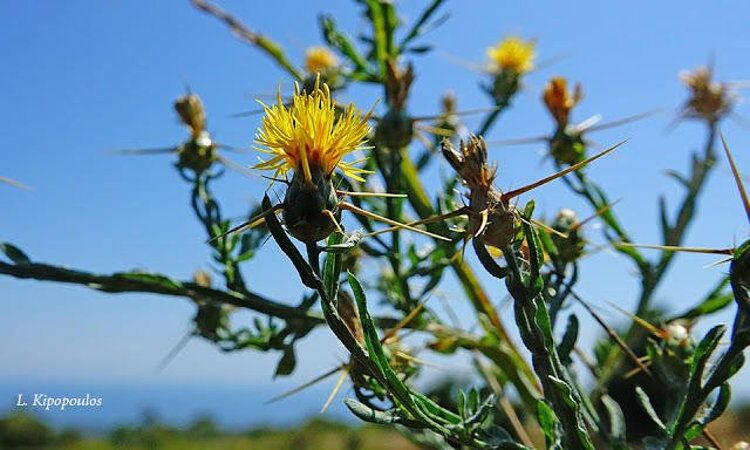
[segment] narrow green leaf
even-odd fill
[[[280,376],[287,376],[291,374],[294,370],[296,366],[296,358],[295,353],[293,347],[290,346],[285,349],[274,374],[274,378]]]
[[[542,399],[537,400],[537,419],[544,435],[547,448],[553,447],[558,441],[557,435],[558,435],[557,429],[559,421],[552,408]]]
[[[618,403],[608,395],[604,395],[601,399],[602,403],[606,409],[608,415],[610,426],[609,434],[611,439],[619,442],[624,443],[626,439],[626,427],[625,418],[622,410]]]
[[[698,422],[703,426],[707,425],[720,417],[726,410],[732,397],[732,389],[728,382],[724,382],[719,389],[719,395],[714,403],[708,410],[705,416],[701,417]]]
[[[341,256],[334,252],[329,252],[326,256],[324,263],[322,276],[324,287],[328,296],[331,300],[335,300],[338,292],[340,274],[341,270]],[[334,233],[329,236],[327,243],[328,246],[335,246],[340,244],[344,237],[339,233]]]
[[[348,409],[357,417],[366,422],[378,424],[384,424],[386,425],[400,423],[400,418],[395,411],[377,411],[353,399],[345,399],[344,402]]]
[[[573,313],[568,318],[568,324],[558,347],[558,353],[562,363],[567,366],[572,362],[571,355],[578,337],[579,327],[579,322],[577,318]]]
[[[32,263],[27,255],[22,251],[18,248],[11,244],[6,242],[7,243],[0,243],[0,251],[6,255],[12,262],[18,265],[24,265]]]
[[[642,407],[652,420],[659,428],[662,433],[666,434],[667,428],[659,417],[648,396],[644,390],[640,386],[636,386],[635,391],[636,389],[637,398]]]

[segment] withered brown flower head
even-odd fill
[[[705,67],[698,67],[691,72],[687,71],[681,72],[679,76],[681,80],[690,91],[690,96],[683,109],[683,116],[688,117],[702,119],[714,124],[730,111],[735,101],[733,94],[726,83],[720,83],[713,80],[713,73],[712,69]]]
[[[447,139],[443,141],[442,148],[443,155],[468,188],[469,209],[467,235],[476,238],[481,238],[484,243],[499,248],[503,248],[511,243],[515,234],[515,217],[513,209],[509,204],[503,201],[502,194],[493,184],[497,169],[495,165],[488,164],[486,144],[481,137],[471,136],[467,142],[461,141],[459,146],[460,152],[455,150],[452,144]]]
[[[569,122],[570,112],[575,105],[579,103],[583,96],[580,83],[576,83],[573,93],[568,90],[567,81],[564,77],[553,77],[546,86],[543,93],[543,100],[549,111],[557,123],[559,127],[566,127]]]
[[[415,77],[412,63],[408,64],[405,70],[400,69],[394,60],[389,60],[387,64],[387,76],[385,85],[386,97],[386,101],[389,108],[396,111],[401,111],[405,108],[410,89]]]
[[[189,93],[180,97],[174,102],[174,107],[182,123],[190,129],[193,139],[199,138],[205,129],[205,114],[203,105],[199,97],[193,93]]]
[[[461,141],[459,146],[460,152],[455,150],[448,140],[443,140],[442,151],[444,156],[451,166],[457,173],[470,190],[481,190],[486,191],[492,188],[497,169],[495,165],[489,165],[487,161],[487,152],[485,142],[481,137],[471,136],[467,142]]]

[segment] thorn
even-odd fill
[[[419,229],[407,224],[401,223],[365,210],[347,202],[341,202],[338,206],[342,209],[348,210],[356,214],[386,223],[393,226],[405,229],[428,236],[435,239],[451,242],[449,238],[432,233],[431,232]]]
[[[336,193],[341,196],[360,197],[373,197],[396,198],[407,198],[407,194],[382,193],[378,192],[357,192],[337,190]]]
[[[416,226],[435,222],[448,219],[462,215],[468,215],[471,211],[467,205],[457,210],[451,212],[436,216],[428,217],[428,218],[408,223],[407,225],[412,226]],[[362,237],[369,237],[384,233],[391,232],[395,231],[402,228],[402,226],[393,226],[391,227],[366,234],[366,235]]]
[[[264,221],[267,216],[274,213],[279,210],[284,208],[284,204],[277,204],[270,209],[261,213],[257,215],[245,222],[231,229],[226,232],[212,238],[205,243],[211,243],[225,237],[235,233],[247,230],[253,228]]]
[[[735,249],[731,248],[721,249],[716,249],[693,247],[666,246],[660,245],[636,244],[628,242],[620,242],[613,245],[616,247],[629,247],[661,250],[668,251],[684,252],[689,253],[710,254],[733,255]]]
[[[333,212],[327,209],[325,209],[321,211],[328,216],[333,222],[338,232],[342,234],[342,235],[345,234],[341,226],[337,220]]]
[[[347,377],[350,371],[350,365],[344,366],[341,374],[334,387],[321,409],[320,413],[323,414],[328,408],[339,391]]]
[[[386,331],[381,339],[381,343],[384,343],[394,337],[395,337],[397,332],[410,324],[419,314],[424,308],[426,303],[431,297],[427,297],[429,298],[423,302],[419,304],[411,311],[397,324],[392,328]]]
[[[195,332],[190,329],[177,343],[167,354],[158,365],[155,370],[155,373],[159,373],[163,371],[185,347]]]
[[[2,182],[15,187],[26,190],[30,190],[32,189],[28,186],[24,184],[14,180],[4,177],[0,176],[0,182]]]
[[[502,194],[502,201],[505,202],[524,193],[548,183],[569,173],[577,170],[602,157],[610,153],[628,141],[621,141],[613,146],[585,160],[575,164],[561,171],[530,184],[512,191]]]
[[[265,404],[273,403],[293,395],[331,376],[344,368],[345,364],[337,366],[309,381],[284,393],[272,398],[265,402]]]
[[[749,199],[743,183],[742,178],[735,163],[733,156],[725,139],[723,133],[720,133],[721,140],[730,165],[734,178],[740,194],[745,211],[749,221],[750,221],[750,199]]]
[[[606,205],[600,208],[593,214],[578,223],[572,227],[571,231],[576,231],[580,229],[588,223],[598,217],[599,217],[606,212],[611,209],[622,200],[617,198],[617,200]]]

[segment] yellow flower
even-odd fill
[[[572,94],[567,87],[567,80],[563,77],[553,77],[544,89],[543,100],[548,109],[558,124],[562,127],[567,126],[571,109],[581,100],[583,95],[581,90],[581,86],[577,83]]]
[[[535,54],[535,43],[530,40],[525,40],[516,36],[511,36],[504,39],[494,47],[487,48],[487,56],[489,57],[492,71],[501,71],[508,70],[520,75],[525,73],[533,69],[533,62]]]
[[[319,73],[323,73],[338,66],[338,59],[330,50],[325,47],[311,47],[306,51],[305,58],[305,67],[308,72],[312,74]]]
[[[353,166],[360,161],[349,163],[342,161],[343,157],[357,150],[368,148],[363,145],[370,130],[368,123],[373,109],[364,115],[352,103],[339,113],[326,83],[321,86],[318,78],[312,93],[300,92],[299,86],[295,84],[295,91],[289,107],[284,104],[279,91],[277,104],[268,106],[260,102],[266,112],[256,136],[255,143],[261,146],[258,150],[271,155],[269,159],[260,162],[254,168],[264,170],[274,170],[274,176],[284,176],[290,171],[301,172],[308,183],[312,181],[314,173],[321,173],[328,178],[337,167],[347,176],[359,181],[364,180],[357,175],[368,171]]]

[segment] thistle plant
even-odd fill
[[[182,144],[162,148],[122,151],[127,154],[169,154],[189,193],[189,202],[210,250],[212,272],[198,271],[184,280],[153,271],[127,271],[105,274],[38,262],[10,243],[1,244],[0,275],[75,284],[109,293],[144,292],[188,299],[196,308],[189,336],[204,339],[226,352],[248,350],[276,353],[279,357],[274,376],[291,376],[299,363],[295,346],[317,328],[328,329],[348,352],[345,362],[271,401],[281,401],[314,383],[339,374],[332,393],[320,402],[324,411],[347,381],[355,394],[344,403],[361,420],[395,427],[426,448],[529,449],[659,448],[664,449],[720,448],[708,427],[730,406],[730,380],[744,363],[744,351],[750,344],[750,243],[726,249],[682,248],[690,223],[700,212],[698,200],[717,161],[714,148],[720,125],[735,104],[730,84],[714,82],[712,69],[699,69],[681,77],[689,92],[677,118],[699,120],[707,129],[704,151],[693,156],[689,174],[670,173],[684,188],[683,198],[672,215],[663,196],[659,199],[662,242],[655,246],[635,244],[604,189],[590,175],[590,164],[609,155],[623,143],[593,154],[589,133],[652,116],[651,111],[600,124],[597,117],[574,123],[575,106],[583,100],[583,87],[556,75],[540,95],[554,123],[552,133],[512,142],[544,142],[554,169],[550,175],[506,191],[507,176],[484,140],[503,114],[510,114],[525,77],[534,76],[536,42],[511,35],[487,50],[489,61],[480,81],[492,105],[460,111],[453,93],[438,99],[442,109],[433,115],[414,116],[410,108],[420,55],[432,50],[425,36],[445,20],[443,0],[431,0],[412,23],[403,23],[393,1],[357,0],[370,30],[357,41],[339,27],[331,14],[319,16],[323,45],[309,48],[299,64],[280,45],[207,0],[191,0],[197,9],[225,23],[235,35],[272,59],[295,85],[289,98],[278,91],[275,103],[261,103],[261,122],[253,137],[254,148],[244,150],[216,142],[208,131],[206,110],[196,93],[186,92],[173,106],[188,135]],[[577,282],[586,275],[580,262],[598,246],[588,223],[601,221],[604,244],[630,259],[639,273],[640,292],[627,328],[619,331],[578,292]],[[684,312],[654,312],[653,295],[679,251],[720,254],[730,269]],[[472,387],[445,401],[422,391],[417,382],[427,361],[418,353],[469,354],[475,374]],[[300,295],[294,305],[253,290],[252,268],[263,245],[279,249],[297,273]],[[228,167],[269,188],[237,221],[228,219],[212,189],[226,174]],[[580,205],[560,205],[558,214],[545,218],[535,212],[534,189],[552,182],[568,187],[591,211],[584,213]],[[448,308],[464,300],[470,305],[472,328],[434,306],[451,270],[464,295],[449,299]],[[736,310],[731,330],[719,324],[697,342],[691,332],[697,320],[733,305]],[[339,92],[366,84],[379,87],[381,95],[363,108],[342,101]],[[579,329],[589,320],[602,330],[603,339],[588,349],[578,339]],[[750,203],[726,141],[723,145],[750,220]],[[238,164],[223,155],[227,151],[251,152],[260,158],[255,165]],[[441,164],[448,173],[438,182],[430,180],[426,167]],[[474,134],[461,121],[466,114],[484,115]],[[512,315],[501,316],[496,302],[505,295],[512,301]],[[250,324],[236,318],[239,309],[253,312]],[[477,271],[488,273],[491,284],[483,286]],[[646,247],[659,250],[657,258],[647,258]],[[589,371],[595,382],[586,383],[580,371]],[[728,339],[728,345],[719,351],[720,339]]]

